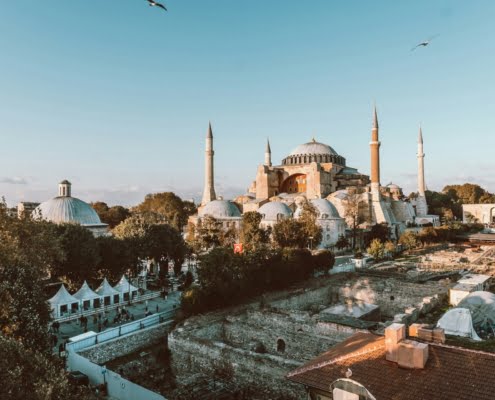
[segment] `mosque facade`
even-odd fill
[[[225,227],[242,225],[242,214],[249,211],[257,211],[262,215],[262,227],[271,227],[281,220],[287,218],[299,218],[302,202],[310,202],[317,213],[317,222],[322,228],[323,238],[321,247],[332,247],[341,235],[345,235],[346,228],[350,228],[354,222],[349,215],[349,204],[353,201],[358,207],[358,225],[362,228],[368,228],[375,224],[385,223],[389,226],[392,237],[397,237],[408,225],[417,222],[438,224],[438,217],[427,214],[428,210],[425,194],[423,141],[421,129],[418,140],[418,197],[412,202],[404,196],[401,188],[395,184],[381,185],[380,170],[380,148],[378,115],[375,108],[373,112],[370,147],[370,175],[363,174],[346,163],[346,159],[329,145],[313,140],[298,146],[277,165],[273,165],[269,140],[266,144],[263,164],[258,166],[255,179],[250,186],[246,194],[241,195],[230,201],[217,198],[215,193],[213,168],[214,164],[213,135],[210,123],[206,137],[204,194],[197,215],[191,217],[190,223],[197,224],[207,214],[223,223]]]

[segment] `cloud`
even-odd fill
[[[0,183],[11,184],[21,185],[25,185],[29,183],[27,181],[25,178],[17,177],[4,177],[0,178]]]

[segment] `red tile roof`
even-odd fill
[[[368,333],[356,333],[356,334],[309,362],[288,374],[287,378],[294,382],[329,392],[330,385],[337,379],[345,378],[345,373],[349,367],[352,372],[352,379],[365,386],[368,391],[379,400],[461,400],[465,399],[488,400],[495,400],[495,354],[429,343],[429,356],[425,369],[407,369],[399,367],[397,363],[385,360],[385,344],[384,337]]]

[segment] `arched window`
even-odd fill
[[[286,345],[284,340],[282,339],[278,339],[277,342],[277,351],[281,353],[284,353],[286,348]]]

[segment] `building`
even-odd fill
[[[413,204],[404,196],[401,188],[395,184],[381,185],[380,176],[380,148],[378,116],[375,108],[373,112],[370,147],[371,176],[361,173],[355,168],[348,166],[345,158],[329,145],[315,140],[298,146],[277,165],[273,165],[269,140],[266,144],[263,164],[258,166],[256,176],[246,193],[234,199],[239,215],[225,202],[221,208],[217,203],[207,214],[220,219],[226,228],[232,226],[230,218],[238,218],[244,213],[250,211],[260,212],[263,216],[261,224],[266,227],[272,226],[282,218],[298,217],[298,209],[302,202],[311,201],[318,214],[318,223],[323,229],[322,247],[332,246],[345,231],[346,227],[352,227],[354,223],[349,217],[348,209],[352,201],[356,202],[359,214],[357,223],[360,228],[366,228],[378,223],[387,223],[392,237],[398,237],[408,224],[413,224],[415,220],[436,225],[439,221],[437,216],[428,215],[425,193],[423,140],[421,128],[418,141],[418,197]],[[212,127],[209,123],[206,137],[205,160],[205,176],[203,197],[197,215],[191,217],[189,222],[195,225],[205,213],[201,210],[217,199],[214,184],[214,156]]]
[[[487,227],[491,227],[495,226],[495,204],[462,204],[463,218],[463,223],[480,223],[486,225]]]
[[[477,291],[484,291],[489,289],[492,277],[488,275],[476,274],[467,274],[457,281],[457,284],[449,290],[449,301],[452,306],[456,306],[466,297],[470,294]]]
[[[289,373],[286,377],[291,381],[305,386],[310,400],[417,400],[421,399],[450,400],[465,400],[469,399],[486,400],[492,399],[495,388],[493,377],[495,370],[495,354],[449,346],[438,343],[426,343],[422,341],[406,339],[405,325],[394,323],[387,328],[384,337],[360,331],[309,362]]]
[[[87,203],[71,195],[71,183],[66,180],[60,182],[58,196],[50,200],[43,202],[32,211],[32,217],[36,219],[42,219],[59,224],[67,223],[78,224],[86,228],[93,233],[94,236],[108,235],[108,224],[102,223],[96,211]]]
[[[17,214],[18,218],[23,218],[27,216],[30,216],[34,210],[34,209],[40,205],[40,203],[34,202],[19,202],[17,206]]]

